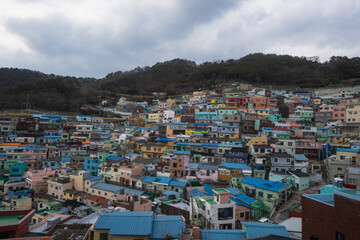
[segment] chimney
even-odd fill
[[[201,235],[199,227],[195,227],[194,225],[192,233],[192,237],[195,239],[201,239]]]

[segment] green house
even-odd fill
[[[271,213],[275,206],[281,202],[285,197],[285,187],[286,187],[285,183],[279,182],[275,182],[257,178],[251,177],[246,177],[241,180],[241,187],[245,192],[248,195],[260,201],[264,204],[264,213]],[[288,196],[291,192],[292,185],[288,184]]]
[[[282,120],[282,119],[281,115],[277,113],[278,114],[270,115],[268,116],[268,120],[272,121],[273,122],[281,122]]]

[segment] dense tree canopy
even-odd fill
[[[228,82],[239,81],[261,86],[288,87],[300,87],[304,88],[323,87],[331,85],[348,85],[360,83],[360,58],[350,58],[338,56],[332,57],[329,61],[322,63],[315,61],[310,61],[303,57],[295,57],[287,55],[263,54],[258,53],[248,55],[237,60],[232,59],[224,61],[212,62],[207,62],[197,65],[192,61],[177,59],[161,63],[157,63],[151,67],[139,67],[127,72],[114,72],[101,79],[66,77],[51,75],[29,70],[5,68],[0,69],[0,80],[1,84],[0,91],[0,108],[4,109],[13,108],[25,108],[28,95],[33,108],[57,110],[77,110],[81,104],[99,104],[102,99],[110,99],[114,101],[122,94],[139,95],[149,95],[153,92],[165,92],[169,95],[184,93],[202,88],[213,88],[221,82]]]

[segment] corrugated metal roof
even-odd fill
[[[171,236],[178,239],[178,235],[184,232],[185,228],[185,224],[183,218],[180,216],[167,216],[155,215],[153,218],[153,222],[151,238],[154,239],[162,239],[168,237],[166,236]]]
[[[247,238],[245,232],[242,230],[202,230],[201,232],[202,240],[238,240],[245,239]]]
[[[219,167],[223,167],[232,169],[236,169],[251,170],[251,167],[245,164],[237,163],[223,163],[219,165]]]
[[[125,193],[130,194],[136,194],[141,196],[145,193],[142,191],[128,188],[116,185],[99,182],[92,184],[91,187],[92,188],[98,189],[102,190],[116,193],[120,191],[120,189],[124,189]]]
[[[109,229],[109,235],[127,235],[146,236],[150,236],[152,231],[153,212],[114,212],[110,213],[106,213],[100,216],[93,229]]]
[[[241,193],[237,195],[236,194],[236,199],[245,203],[249,205],[250,205],[254,202],[256,201],[256,200],[242,193]]]
[[[309,161],[309,159],[303,154],[289,154],[294,157],[294,160],[301,161]]]
[[[235,196],[241,193],[241,191],[235,188],[233,188],[230,187],[226,189],[230,192],[231,195]]]
[[[152,212],[114,212],[110,213],[106,213],[100,216],[93,229],[109,229],[109,235],[117,235],[140,236],[150,236],[155,239],[164,238],[167,236],[172,236],[177,238],[179,234],[183,232],[185,228],[185,224],[181,216],[154,216]]]
[[[249,222],[241,222],[243,228],[246,232],[247,237],[249,238],[253,238],[270,235],[274,235],[279,236],[286,237],[290,238],[290,235],[287,231],[285,227],[280,225],[267,223]]]
[[[218,170],[218,166],[217,165],[213,165],[199,164],[198,168],[200,169],[211,170]]]
[[[242,183],[249,184],[253,185],[254,187],[277,192],[282,189],[285,188],[286,185],[284,183],[280,182],[271,181],[253,177],[251,177],[248,176],[241,180]]]

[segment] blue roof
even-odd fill
[[[177,198],[180,198],[181,194],[178,192],[170,190],[166,190],[162,192],[162,195],[167,196],[174,195],[176,199]]]
[[[71,160],[71,158],[62,158],[61,161],[64,162],[70,162]]]
[[[244,231],[242,230],[232,230],[229,229],[225,230],[202,230],[201,232],[202,240],[237,240],[246,239],[246,235]]]
[[[241,222],[242,225],[246,232],[248,238],[253,238],[265,236],[270,235],[274,235],[279,236],[286,237],[290,238],[290,234],[286,230],[285,226],[274,224],[267,223],[253,222]]]
[[[189,163],[186,165],[186,169],[187,168],[197,169],[198,168],[200,164],[194,163]]]
[[[344,148],[338,148],[337,151],[342,152],[349,152],[356,153],[360,153],[360,149],[358,148],[350,148],[352,149]]]
[[[189,194],[190,196],[195,197],[203,196],[208,195],[206,192],[200,191],[199,189],[195,189],[189,192]]]
[[[174,154],[179,155],[189,155],[192,153],[189,151],[174,151]]]
[[[146,176],[140,181],[144,182],[151,183],[154,181],[155,181],[156,177]]]
[[[186,186],[188,183],[187,179],[186,181],[181,181],[177,179],[173,179],[169,184],[171,186],[178,187],[182,187],[182,188]]]
[[[123,160],[123,158],[118,156],[110,155],[112,156],[109,156],[105,159],[112,161],[119,161]]]
[[[89,182],[100,180],[102,179],[102,176],[96,176],[88,178],[85,180],[91,181]]]
[[[109,229],[109,235],[127,235],[146,236],[150,236],[152,231],[153,212],[114,212],[110,213],[105,213],[99,217],[95,224],[94,229]]]
[[[132,194],[143,195],[144,193],[143,191],[132,189],[116,185],[104,183],[102,182],[97,182],[90,186],[93,188],[102,190],[116,193],[122,189],[124,189],[126,194]]]
[[[154,215],[153,220],[152,231],[151,238],[154,239],[164,239],[168,237],[166,236],[170,236],[174,238],[178,238],[178,235],[184,232],[185,228],[185,224],[183,219],[182,216],[176,215],[171,216],[169,215],[165,216],[161,215]],[[142,225],[138,225],[134,227],[137,227]]]
[[[249,206],[247,205],[235,198],[230,196],[229,199],[234,202],[235,202],[235,204],[239,206],[239,205],[242,206],[249,208]]]
[[[204,185],[204,189],[207,193],[209,196],[214,196],[214,191],[213,191],[211,186],[209,185]]]
[[[294,157],[294,160],[301,161],[309,161],[309,159],[303,154],[289,154]]]
[[[161,138],[159,137],[155,139],[155,141],[159,141],[168,142],[168,141],[172,142],[176,140],[176,138]]]
[[[256,200],[250,197],[243,193],[239,193],[241,194],[236,195],[236,199],[249,205],[250,205],[254,202],[256,201]]]
[[[218,166],[216,165],[211,165],[199,164],[198,168],[200,169],[211,170],[218,170]]]
[[[226,189],[230,192],[231,195],[235,196],[241,193],[241,191],[235,188],[233,188],[230,187]]]
[[[233,169],[238,169],[251,170],[251,167],[245,164],[237,163],[223,163],[218,165],[220,166],[218,167],[223,167]]]
[[[227,134],[227,133],[232,134],[236,133],[233,131],[218,131],[218,133],[222,133]]]
[[[220,144],[216,143],[202,143],[202,146],[212,146],[216,147]]]
[[[252,177],[247,176],[241,180],[241,183],[250,184],[257,188],[259,188],[271,191],[277,192],[282,189],[286,187],[285,183],[272,181],[262,179],[258,178]]]

